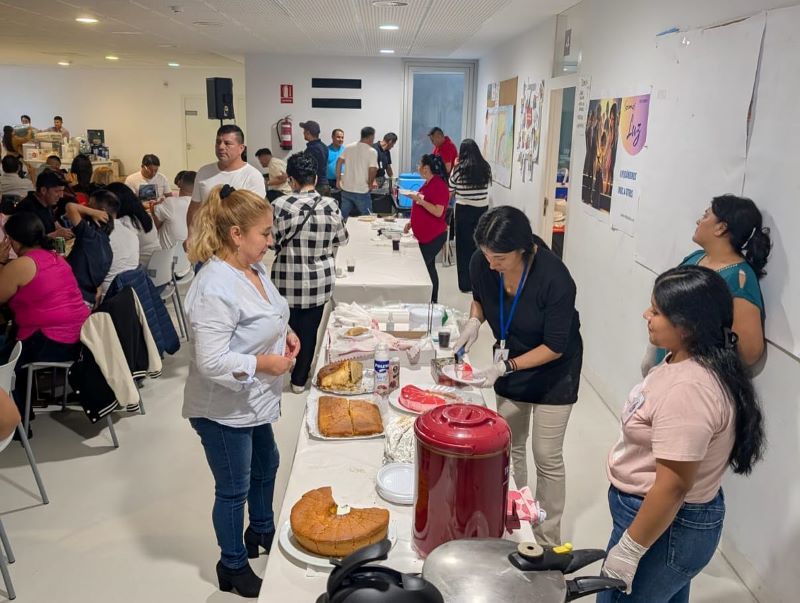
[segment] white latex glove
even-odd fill
[[[625,582],[627,586],[626,594],[631,594],[634,577],[641,559],[648,550],[648,548],[638,544],[631,538],[627,530],[626,530],[617,544],[612,547],[608,553],[601,571],[601,575],[612,578],[621,580]]]
[[[497,362],[489,368],[483,371],[479,371],[477,377],[483,377],[484,380],[479,387],[488,388],[493,386],[498,378],[504,376],[506,373],[506,367],[504,362]]]
[[[464,326],[454,345],[454,350],[458,351],[463,347],[466,354],[477,339],[481,323],[477,318],[471,317]]]

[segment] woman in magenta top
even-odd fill
[[[435,263],[436,257],[446,241],[446,210],[449,204],[450,192],[447,182],[447,173],[442,159],[437,155],[427,154],[422,156],[417,170],[426,182],[417,193],[409,195],[413,202],[410,224],[406,226],[406,231],[412,230],[417,240],[433,285],[431,302],[437,303],[439,283]]]
[[[0,304],[7,303],[13,313],[17,340],[22,342],[22,353],[17,364],[14,397],[20,411],[24,413],[27,372],[23,367],[32,362],[43,361],[67,361],[76,359],[79,350],[80,330],[90,312],[83,300],[76,280],[68,263],[52,250],[53,242],[46,234],[44,225],[34,213],[23,212],[11,216],[5,224],[6,239],[0,244]],[[5,355],[0,354],[4,362],[16,341],[9,341]],[[18,259],[8,260],[12,248]]]

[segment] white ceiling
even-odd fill
[[[75,66],[111,66],[104,57],[110,54],[120,57],[114,66],[141,67],[165,66],[171,60],[184,66],[218,67],[242,62],[244,54],[257,53],[359,56],[380,56],[379,49],[394,48],[396,57],[477,58],[487,50],[569,7],[576,0],[407,0],[406,7],[375,7],[370,0],[0,0],[0,64],[54,65],[59,61],[68,61]],[[78,16],[94,16],[100,23],[88,25],[75,22]],[[399,25],[398,31],[379,31],[381,24]]]

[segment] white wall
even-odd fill
[[[321,127],[320,139],[330,145],[330,133],[336,127],[344,130],[347,143],[358,141],[361,127],[370,126],[376,128],[376,140],[391,130],[400,135],[404,79],[402,60],[395,58],[367,58],[300,56],[281,56],[258,54],[245,57],[245,74],[247,81],[247,101],[248,145],[251,163],[258,166],[253,152],[260,147],[269,147],[276,156],[284,157],[306,149],[299,123],[308,120],[317,121]],[[362,88],[358,90],[311,89],[311,77],[358,78],[362,79]],[[320,109],[311,107],[311,97],[346,98],[362,98],[362,109]],[[285,151],[280,150],[274,124],[285,115],[291,115],[293,123],[293,150]],[[294,88],[294,104],[280,104],[280,84],[292,84]],[[402,137],[392,151],[392,161],[398,174],[403,142]]]
[[[72,135],[85,135],[87,129],[104,129],[106,144],[110,147],[112,157],[121,159],[126,174],[138,170],[143,154],[154,153],[161,159],[161,170],[170,181],[179,170],[186,169],[183,96],[205,96],[205,78],[210,77],[228,77],[233,79],[234,95],[244,94],[244,71],[242,67],[206,69],[184,68],[145,69],[107,68],[103,69],[0,66],[0,80],[3,90],[0,100],[0,124],[17,124],[21,113],[31,115],[34,127],[43,128],[52,126],[52,117],[57,114],[64,118],[64,125]],[[244,106],[235,109],[244,112]]]
[[[768,455],[749,478],[729,477],[725,485],[728,509],[722,551],[761,601],[797,601],[800,582],[794,550],[800,533],[800,471],[796,470],[800,456],[800,362],[770,344],[766,365],[756,381],[766,414],[769,443]],[[634,240],[587,215],[579,203],[569,203],[565,260],[577,284],[584,342],[584,373],[615,413],[632,385],[640,378],[639,365],[647,338],[641,314],[648,302],[654,274],[634,262]],[[572,55],[581,54],[580,74],[591,76],[593,95],[628,94],[632,87],[653,83],[649,67],[654,55],[654,35],[674,26],[686,28],[720,23],[761,10],[794,4],[772,0],[710,0],[702,3],[689,0],[630,2],[626,0],[585,0],[565,13],[572,32]],[[540,27],[481,58],[476,128],[482,132],[485,83],[529,72],[546,78],[553,55],[552,37]],[[538,207],[542,196],[540,172],[533,186],[521,185],[515,177],[511,190],[496,196],[496,200],[523,207],[530,216],[530,206]],[[571,174],[579,174],[583,159],[582,142],[574,139]],[[687,251],[692,249],[691,232],[685,235]]]
[[[526,78],[548,81],[552,72],[553,48],[555,33],[555,17],[548,20],[538,27],[515,38],[495,49],[488,55],[479,60],[476,111],[475,139],[481,146],[485,129],[486,95],[487,85],[492,82],[498,82],[518,76],[517,103],[522,86]],[[546,85],[545,90],[545,103],[542,109],[543,130],[541,139],[543,146],[540,151],[540,162],[534,168],[533,179],[522,183],[518,165],[514,164],[510,190],[495,183],[492,187],[492,205],[511,205],[523,210],[534,222],[534,228],[538,230],[540,217],[540,201],[545,194],[544,177],[546,152],[544,145],[547,135],[547,119],[550,91]],[[518,127],[515,123],[515,137]]]

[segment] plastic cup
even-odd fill
[[[451,334],[450,330],[443,329],[438,332],[438,340],[440,348],[445,349],[449,348]]]
[[[356,262],[354,257],[349,257],[346,262],[347,270],[348,272],[352,273],[356,270],[355,269]]]

